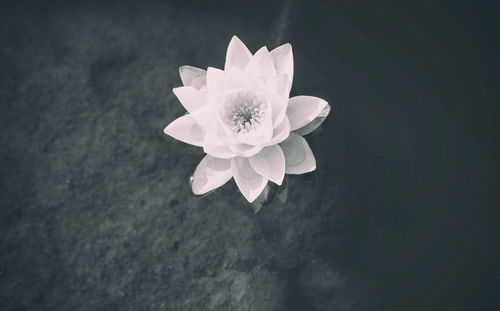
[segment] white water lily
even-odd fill
[[[316,161],[307,141],[301,136],[311,132],[319,126],[329,113],[330,107],[325,100],[311,96],[297,96],[289,98],[293,77],[293,57],[291,44],[286,43],[269,52],[265,45],[252,55],[242,41],[234,35],[227,49],[225,65],[223,70],[210,67],[206,70],[188,66],[179,67],[180,74],[183,85],[172,90],[188,113],[172,122],[163,131],[174,138],[189,144],[202,147],[206,155],[195,169],[192,181],[192,192],[199,196],[223,185],[233,177],[242,194],[249,202],[253,202],[264,189],[269,181],[281,185],[285,174],[302,174],[316,170]]]

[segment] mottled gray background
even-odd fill
[[[422,2],[412,5],[397,2],[366,5],[346,1],[331,3],[267,1],[228,2],[136,1],[99,3],[66,1],[34,2],[3,2],[0,13],[0,310],[500,310],[498,179],[500,148],[498,143],[500,22],[494,2]],[[307,138],[316,156],[318,170],[313,173],[289,178],[288,203],[275,201],[255,215],[231,182],[207,197],[192,197],[187,180],[203,154],[201,150],[171,139],[162,133],[164,127],[184,111],[170,90],[181,83],[176,69],[181,65],[223,67],[226,45],[235,33],[254,51],[264,43],[271,48],[282,42],[293,43],[296,75],[292,94],[315,95],[327,99],[335,109],[320,131]]]

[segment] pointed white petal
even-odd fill
[[[195,195],[200,195],[204,194],[225,184],[229,180],[231,179],[232,175],[230,160],[225,159],[221,159],[215,158],[207,154],[198,165],[195,170],[193,177],[192,186],[192,190]]]
[[[258,91],[262,92],[266,87],[265,83],[260,79],[256,79],[248,73],[241,69],[236,67],[232,67],[227,73],[226,71],[226,76],[224,84],[224,91],[239,89],[244,89],[250,91]]]
[[[237,37],[233,36],[228,46],[226,55],[226,59],[224,69],[227,70],[231,69],[234,66],[238,67],[241,69],[245,68],[252,55],[248,49],[242,41]]]
[[[207,104],[209,105],[213,108],[214,112],[216,108],[223,102],[224,98],[224,93],[222,92],[209,92],[207,96]]]
[[[266,78],[274,76],[276,73],[273,61],[268,49],[265,46],[261,48],[252,56],[245,69],[245,71],[255,77],[262,77]]]
[[[274,128],[273,132],[273,136],[271,140],[268,142],[264,144],[264,146],[268,146],[273,145],[280,143],[286,139],[287,139],[290,133],[290,124],[287,116],[285,116],[281,123],[280,123],[278,127]]]
[[[313,171],[316,169],[316,162],[313,154],[306,140],[301,136],[292,132],[289,136],[288,139],[281,143],[280,145],[283,151],[285,158],[286,170],[285,170],[287,174],[301,174]]]
[[[331,108],[329,104],[327,104],[320,113],[315,119],[304,126],[294,131],[296,133],[303,136],[308,134],[312,132],[318,128],[324,121],[329,114],[331,109]]]
[[[206,85],[206,77],[207,73],[206,70],[205,70],[191,66],[185,65],[186,66],[181,66],[179,69],[179,73],[184,86],[192,86],[199,90],[202,86]]]
[[[273,127],[277,126],[281,123],[283,119],[286,114],[288,105],[288,99],[274,95],[270,97],[269,101],[271,105],[272,109]]]
[[[267,83],[269,93],[275,95],[289,99],[288,98],[289,94],[287,92],[288,82],[288,78],[286,74],[280,74],[270,77],[266,80],[266,85]]]
[[[287,74],[288,78],[288,85],[287,89],[289,94],[291,89],[293,81],[294,70],[293,61],[293,57],[292,46],[288,43],[280,46],[274,49],[270,52],[272,58],[277,72],[279,74]]]
[[[235,157],[236,155],[230,150],[228,146],[223,146],[211,145],[207,144],[209,145],[204,145],[203,148],[204,152],[214,157],[222,159],[230,159]]]
[[[203,146],[204,138],[205,140],[206,133],[203,129],[199,127],[191,115],[189,114],[178,118],[172,122],[164,129],[164,133],[176,139],[192,145],[199,146]]]
[[[249,158],[249,162],[253,169],[259,174],[279,185],[282,183],[285,173],[285,158],[282,150],[277,144],[272,146],[266,147],[257,154]]]
[[[254,171],[249,162],[248,158],[236,157],[231,160],[231,167],[233,176],[238,187],[243,195],[250,203],[254,201],[264,189],[266,185],[268,180]]]
[[[225,138],[227,137],[219,134],[221,133],[212,132],[211,133],[207,133],[206,141],[207,143],[219,146],[226,146],[232,143],[230,141]]]
[[[208,67],[207,72],[207,87],[210,92],[220,92],[224,90],[225,72],[222,70],[212,67]]]
[[[297,96],[290,98],[287,109],[286,113],[290,121],[291,129],[293,131],[304,126],[315,119],[322,111],[328,103],[324,100],[320,98],[312,96]]]
[[[256,154],[262,150],[263,146],[258,146],[243,144],[237,144],[233,145],[229,145],[229,147],[237,156],[244,157],[248,157],[252,156]]]
[[[207,103],[207,90],[197,90],[192,86],[185,86],[183,87],[178,87],[173,89],[173,92],[187,111],[190,113],[192,113]]]
[[[236,156],[234,152],[229,148],[228,143],[223,140],[220,136],[214,133],[208,133],[205,137],[203,142],[203,146],[204,152],[216,158],[228,159],[232,158]]]
[[[207,132],[211,132],[213,130],[215,121],[215,115],[213,109],[210,105],[205,105],[194,111],[191,115],[198,125],[202,128]]]

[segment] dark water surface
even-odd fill
[[[498,143],[500,22],[494,3],[403,4],[399,2],[380,4],[263,1],[241,2],[133,2],[100,4],[58,1],[47,4],[30,4],[13,1],[2,4],[0,15],[0,310],[500,310],[499,199],[500,148]],[[292,95],[314,95],[328,100],[334,109],[320,131],[306,137],[317,159],[317,172],[289,178],[287,203],[275,201],[254,215],[232,181],[207,197],[192,197],[187,181],[204,152],[163,135],[163,127],[185,112],[170,90],[179,85],[178,66],[183,65],[223,67],[226,45],[235,33],[254,51],[264,44],[271,48],[288,41],[294,46],[295,77]]]

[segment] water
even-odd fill
[[[0,304],[5,309],[73,310],[78,308],[115,310],[164,309],[201,310],[497,310],[500,269],[498,265],[498,150],[496,125],[498,88],[495,84],[498,22],[493,7],[460,5],[359,4],[261,1],[240,3],[130,2],[119,5],[84,4],[13,5],[1,11],[2,70],[1,75],[1,209]],[[287,178],[286,186],[270,190],[270,196],[258,205],[249,205],[237,190],[233,181],[203,197],[192,196],[188,181],[204,152],[171,139],[161,132],[168,123],[185,113],[170,90],[181,84],[177,68],[182,65],[223,67],[225,47],[235,33],[255,52],[264,43],[270,48],[288,41],[294,48],[295,76],[292,95],[314,95],[328,100],[334,113],[307,140],[317,159],[316,172]]]

